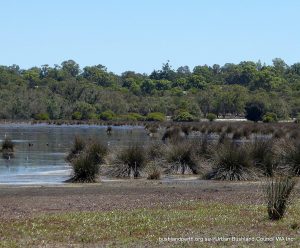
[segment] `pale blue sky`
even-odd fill
[[[246,60],[260,60],[270,64],[273,58],[280,57],[290,64],[300,61],[300,0],[200,0],[92,0],[0,0],[0,64],[5,65],[17,64],[24,68],[46,64],[58,64],[67,59],[73,59],[83,67],[87,65],[102,64],[108,67],[109,71],[120,73],[127,70],[150,73],[154,69],[159,69],[164,62],[169,60],[174,69],[181,65],[189,65],[192,69],[195,65],[212,64],[217,63],[222,65],[227,62],[237,63]]]

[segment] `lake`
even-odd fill
[[[107,135],[106,130],[107,126],[71,125],[65,125],[59,126],[42,124],[38,125],[22,124],[2,124],[0,127],[0,138],[1,142],[6,137],[10,137],[15,144],[15,150],[14,157],[9,160],[3,159],[0,155],[0,184],[13,184],[17,185],[24,184],[59,184],[70,177],[72,171],[70,166],[65,162],[65,158],[72,145],[75,135],[79,135],[86,139],[92,138],[101,140],[110,147],[115,147],[128,146],[131,142],[138,143],[143,143],[148,141],[149,137],[143,127],[134,126],[123,126],[113,127],[112,135]]]

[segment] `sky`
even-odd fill
[[[296,0],[157,0],[28,0],[0,0],[0,65],[7,65],[16,64],[25,69],[35,66],[61,64],[61,62],[70,59],[75,60],[81,67],[100,64],[104,65],[111,71],[119,74],[128,70],[144,73],[150,73],[155,69],[160,69],[163,63],[169,62],[175,69],[180,66],[188,65],[192,69],[195,65],[237,63],[248,60],[264,62],[271,65],[273,58],[282,58],[289,65],[300,61],[300,1]]]

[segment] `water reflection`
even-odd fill
[[[72,144],[75,135],[80,135],[87,139],[99,139],[106,143],[111,147],[128,146],[131,142],[138,143],[144,143],[149,139],[143,127],[133,127],[129,126],[113,127],[111,135],[107,135],[106,130],[107,126],[90,126],[86,125],[74,126],[33,125],[21,124],[11,124],[9,125],[0,125],[0,136],[1,142],[6,136],[11,138],[16,145],[14,158],[7,160],[0,157],[0,184],[51,184],[60,183],[69,178],[71,171],[69,166],[64,159]]]

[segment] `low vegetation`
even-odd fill
[[[83,151],[86,145],[86,143],[84,139],[79,136],[75,136],[74,141],[72,145],[72,147],[67,157],[66,156],[66,160],[70,162],[71,161],[78,155]]]
[[[289,177],[281,177],[277,178],[270,178],[266,186],[266,191],[267,207],[269,218],[269,219],[273,220],[277,220],[281,219],[284,215],[290,199],[290,196],[295,185],[296,184],[295,180]]]
[[[249,152],[242,146],[238,146],[233,143],[227,143],[220,146],[216,152],[213,158],[213,164],[212,171],[208,173],[205,177],[208,179],[223,180],[252,180],[257,178],[250,160],[249,156]]]
[[[166,156],[167,160],[171,165],[169,171],[174,171],[176,172],[180,170],[181,174],[185,174],[187,170],[189,170],[194,174],[198,174],[199,172],[199,167],[194,153],[193,152],[193,143],[186,141],[183,142],[170,144],[167,148]]]
[[[5,159],[9,159],[13,157],[14,155],[14,149],[15,145],[13,141],[10,138],[6,137],[3,141],[1,147],[2,157]]]
[[[70,153],[77,156],[73,158],[70,162],[73,169],[73,177],[67,181],[74,182],[87,182],[89,183],[97,181],[97,177],[100,171],[100,166],[104,161],[104,159],[108,152],[108,150],[106,146],[97,141],[93,141],[87,144],[82,142],[80,138],[76,137],[74,144],[74,148],[79,148],[75,150],[73,148]],[[86,144],[83,147],[82,144]],[[68,159],[70,156],[68,154]]]
[[[2,149],[0,150],[5,151],[9,151],[13,152],[14,151],[14,147],[15,145],[11,139],[6,137],[2,143],[1,147]]]
[[[217,203],[195,201],[191,202],[180,202],[163,207],[150,209],[121,210],[94,212],[75,212],[58,214],[52,213],[25,219],[14,219],[0,222],[1,235],[0,246],[9,248],[16,247],[33,247],[42,245],[52,247],[60,246],[64,247],[70,245],[77,247],[111,246],[116,247],[152,247],[161,246],[180,247],[185,246],[200,247],[224,246],[224,241],[210,242],[201,242],[201,240],[190,242],[175,242],[158,240],[159,238],[176,237],[192,237],[196,238],[223,237],[246,237],[255,237],[262,238],[250,243],[240,241],[238,245],[246,245],[264,247],[276,246],[281,247],[297,247],[300,241],[299,234],[299,223],[300,205],[299,201],[287,217],[280,222],[272,223],[266,218],[265,208],[262,204],[256,205],[229,203]],[[278,236],[289,237],[294,241],[280,240],[267,241],[267,238]],[[225,245],[236,246],[238,241],[226,241]]]
[[[146,152],[144,148],[140,145],[134,144],[130,146],[125,148],[124,148],[117,152],[115,159],[113,161],[113,167],[109,173],[110,175],[118,177],[129,177],[134,176],[132,177],[136,178],[140,177],[142,170],[145,168],[147,159]]]

